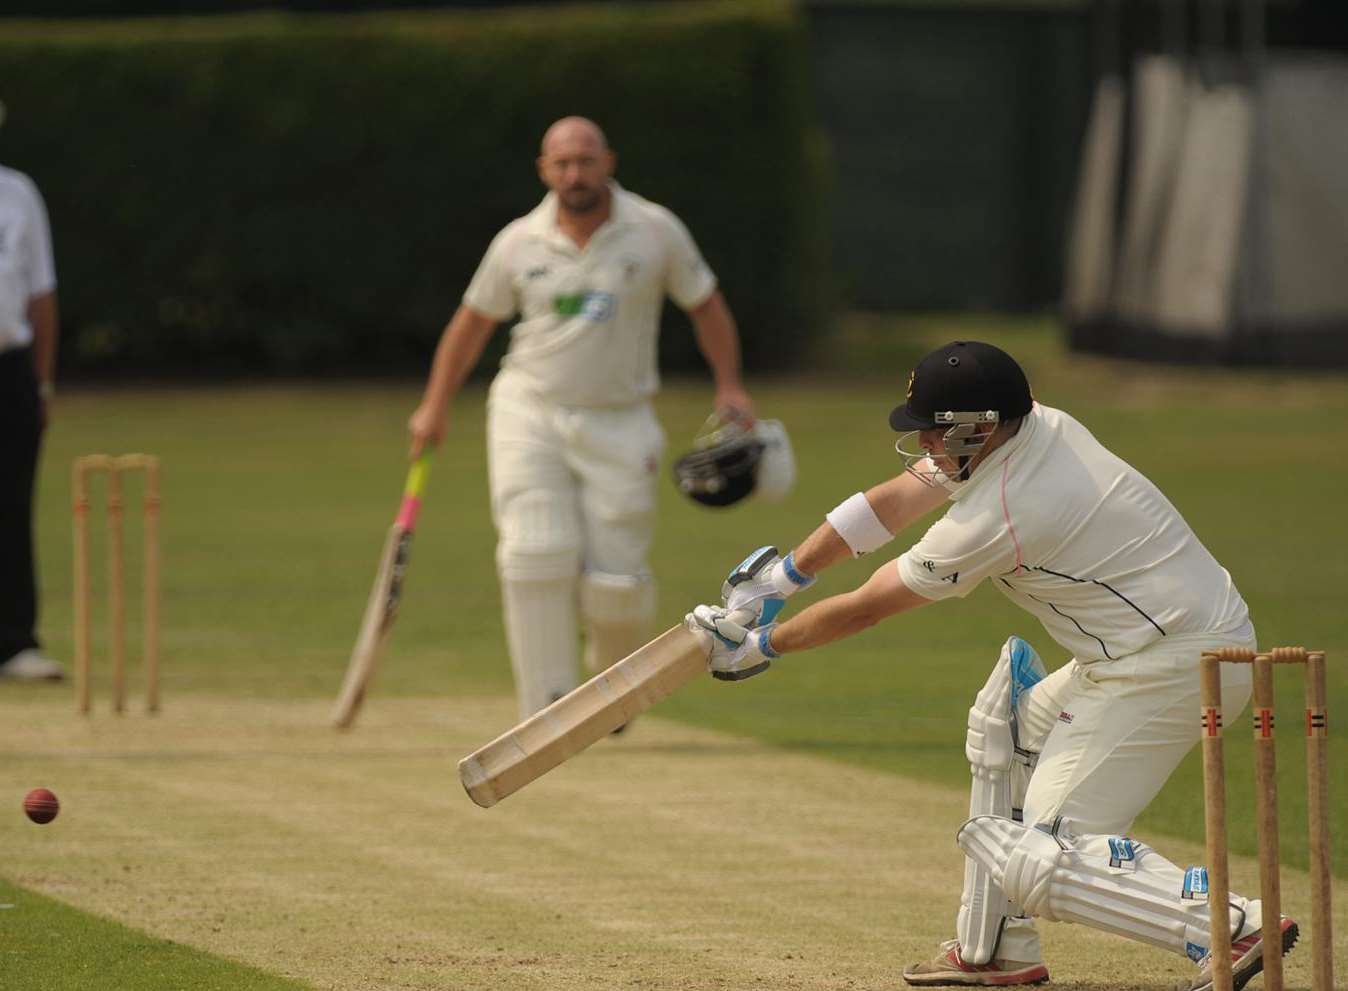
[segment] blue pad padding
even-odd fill
[[[1012,636],[1011,661],[1011,707],[1015,709],[1022,693],[1043,679],[1045,670],[1042,662],[1032,647],[1020,637]]]

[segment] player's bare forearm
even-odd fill
[[[778,653],[788,653],[809,649],[854,635],[888,617],[926,604],[931,601],[910,590],[901,579],[895,562],[889,561],[878,569],[865,584],[851,592],[830,597],[813,604],[795,616],[776,626],[771,632],[771,648]]]
[[[411,439],[408,456],[413,460],[420,458],[426,448],[437,446],[445,431],[448,405],[478,360],[488,339],[495,328],[497,321],[461,304],[443,333],[438,345],[422,401],[409,419],[408,428]]]
[[[947,496],[943,489],[928,486],[920,480],[906,473],[873,487],[865,492],[865,497],[875,515],[891,534],[897,534],[943,502]],[[793,561],[798,570],[809,576],[816,576],[825,569],[852,556],[851,549],[827,519],[795,549]]]
[[[795,548],[793,560],[797,570],[813,578],[832,565],[851,557],[850,549],[829,522],[825,521],[812,533]]]
[[[689,312],[699,348],[712,371],[717,395],[717,407],[730,409],[752,420],[752,405],[743,386],[741,374],[739,337],[733,318],[720,290],[714,290],[707,300]]]
[[[435,354],[423,401],[424,406],[443,412],[479,359],[487,341],[496,327],[497,321],[461,304],[443,332]]]
[[[949,494],[943,487],[928,484],[907,471],[865,491],[866,499],[880,521],[890,533],[897,535],[925,515],[945,502]]]
[[[33,358],[36,377],[40,383],[50,383],[54,381],[58,334],[58,306],[55,292],[47,292],[31,298],[27,310],[28,319],[33,331]]]

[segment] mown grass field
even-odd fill
[[[752,959],[686,972],[629,933],[613,969],[569,959],[563,939],[531,915],[528,926],[490,898],[493,876],[470,854],[454,860],[455,830],[435,831],[434,820],[530,834],[515,816],[527,807],[544,839],[523,874],[575,885],[557,900],[557,918],[581,914],[611,936],[633,899],[689,870],[708,883],[679,895],[684,910],[735,894],[715,883],[716,864],[731,872],[727,885],[781,885],[790,856],[769,857],[751,879],[716,858],[699,865],[695,848],[651,878],[631,850],[619,854],[622,894],[600,881],[613,831],[629,814],[635,828],[661,818],[659,779],[668,772],[671,803],[710,822],[734,805],[742,829],[727,842],[752,846],[758,834],[784,827],[795,791],[766,784],[776,765],[814,786],[837,775],[887,841],[855,840],[855,857],[909,847],[904,820],[934,802],[932,861],[957,872],[949,854],[968,775],[962,752],[965,711],[1006,635],[1015,631],[1036,644],[1051,667],[1065,659],[1033,624],[989,589],[882,625],[852,641],[784,660],[766,676],[741,685],[696,684],[667,701],[631,744],[654,781],[641,783],[639,803],[609,799],[590,810],[581,791],[552,817],[543,797],[480,812],[457,790],[452,761],[481,734],[508,724],[508,677],[493,566],[484,469],[482,387],[459,399],[448,440],[435,460],[400,619],[361,727],[334,743],[322,713],[338,685],[405,469],[404,425],[420,383],[126,386],[64,390],[42,464],[39,519],[44,633],[50,653],[71,657],[69,463],[76,454],[146,450],[163,458],[164,602],[162,606],[165,714],[160,722],[99,711],[86,727],[73,717],[70,686],[0,687],[0,776],[13,814],[0,818],[0,986],[6,971],[34,975],[69,969],[71,980],[13,987],[212,987],[208,978],[165,984],[162,973],[188,973],[192,947],[248,961],[256,970],[218,978],[221,987],[755,986]],[[1263,644],[1303,643],[1330,651],[1331,709],[1348,701],[1341,591],[1348,522],[1336,511],[1348,479],[1348,376],[1158,368],[1065,354],[1047,321],[853,319],[811,375],[749,383],[760,414],[785,420],[796,448],[801,480],[787,503],[709,512],[664,487],[654,566],[662,586],[662,624],[717,595],[721,576],[754,545],[792,544],[816,526],[825,510],[899,467],[885,419],[915,358],[955,337],[980,337],[1007,347],[1025,363],[1038,399],[1067,409],[1159,484],[1230,571],[1250,604]],[[287,821],[287,791],[274,779],[314,773],[295,783],[295,815],[305,812],[373,844],[405,845],[410,854],[383,860],[355,855],[350,867],[419,898],[414,880],[423,849],[432,869],[422,890],[475,890],[504,950],[415,965],[376,940],[389,960],[360,978],[313,962],[329,945],[293,931],[337,916],[307,916],[294,905],[261,923],[239,908],[262,896],[232,873],[263,872],[244,849],[229,855],[252,810],[288,839],[297,862],[319,841]],[[866,950],[848,963],[771,974],[787,987],[893,987],[906,955],[926,949],[947,930],[956,876],[925,879],[914,914],[851,921]],[[1202,799],[1197,759],[1187,761],[1137,826],[1138,835],[1191,854],[1201,840]],[[813,943],[790,900],[828,900],[829,877],[855,889],[847,843],[831,865],[818,865],[818,888],[783,890],[784,902],[744,910],[794,935],[795,954],[840,953],[849,928],[845,910]],[[140,864],[145,849],[180,864],[195,898],[223,892],[219,932],[137,898],[136,869],[173,891],[173,878],[139,866],[121,876],[97,866],[126,860]],[[45,829],[20,820],[22,791],[41,784],[78,794],[105,779],[101,798],[87,800],[117,828],[96,848],[97,821],[81,823],[78,801]],[[1290,866],[1305,866],[1302,753],[1293,734],[1282,745],[1283,855]],[[711,397],[702,382],[671,383],[658,402],[670,441],[667,463],[694,435]],[[751,745],[756,773],[740,778],[733,760],[716,759],[705,807],[698,807],[696,772],[709,753]],[[1247,733],[1228,734],[1233,809],[1250,807]],[[354,807],[406,778],[388,816],[342,824],[343,797]],[[253,948],[244,930],[260,925],[284,946],[290,933],[305,962]],[[1300,680],[1283,671],[1278,684],[1283,726],[1298,726]],[[398,905],[360,900],[347,908],[382,931],[400,917]],[[819,593],[848,588],[881,562],[840,565],[820,582]],[[428,916],[408,960],[436,945],[453,913]],[[102,948],[132,976],[80,983]],[[64,901],[168,938],[177,949],[61,907]],[[877,868],[882,896],[908,899],[905,876],[892,864]],[[1088,968],[1066,971],[1080,987],[1166,986],[1151,970],[1134,983],[1091,983]],[[256,809],[229,775],[267,774]],[[1253,816],[1234,816],[1233,843],[1253,851]],[[220,829],[178,816],[210,807],[220,794]],[[789,839],[766,841],[776,851],[810,841],[809,817]],[[1348,822],[1348,791],[1333,787],[1334,822]],[[1341,781],[1348,743],[1333,739],[1332,774]],[[293,887],[307,890],[323,867],[307,861]],[[1334,841],[1336,874],[1348,870],[1343,829]],[[323,848],[343,871],[353,842]],[[360,948],[361,932],[347,933],[342,952]],[[67,934],[59,953],[41,933]],[[885,973],[867,964],[896,952]],[[283,857],[265,870],[286,878]],[[153,814],[139,818],[139,789]]]

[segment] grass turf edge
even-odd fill
[[[113,987],[129,991],[173,991],[191,989],[230,991],[310,991],[312,985],[272,974],[139,931],[17,886],[0,876],[0,973],[7,988],[52,991],[76,991]]]

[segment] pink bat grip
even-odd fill
[[[402,501],[396,523],[404,529],[410,531],[414,530],[422,499],[414,495],[405,495]]]

